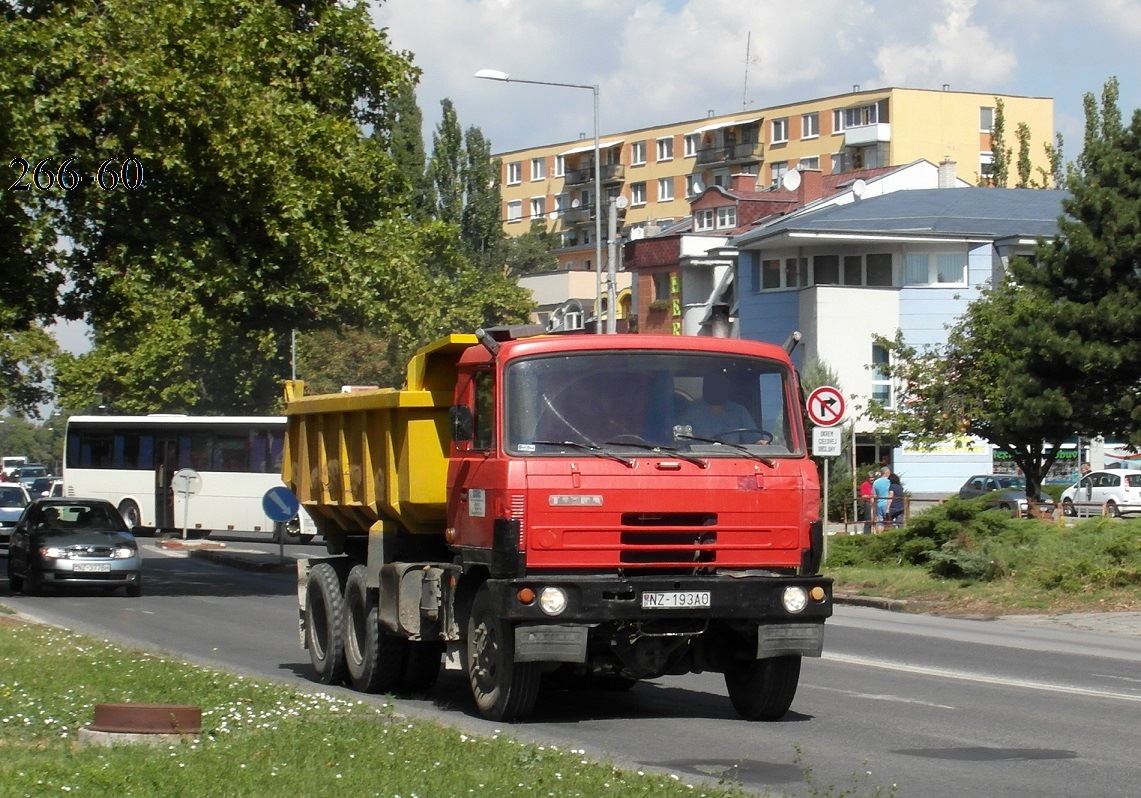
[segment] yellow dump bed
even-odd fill
[[[285,412],[288,420],[282,476],[327,538],[341,532],[404,528],[415,534],[442,534],[445,520],[449,433],[449,409],[453,400],[459,354],[478,342],[474,335],[451,335],[419,350],[409,362],[405,386],[400,389],[377,389],[338,394],[301,396],[302,383],[287,386]]]

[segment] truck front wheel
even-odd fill
[[[476,593],[467,626],[466,655],[466,667],[473,696],[479,711],[486,718],[497,721],[512,722],[528,715],[532,710],[538,694],[542,664],[533,662],[514,662],[514,628],[495,614],[489,591],[484,584]]]
[[[306,643],[318,681],[324,684],[337,685],[344,682],[346,671],[343,641],[344,637],[344,603],[339,576],[329,563],[319,563],[311,568],[307,576],[305,602]]]
[[[747,662],[734,662],[726,670],[724,676],[730,700],[735,710],[746,720],[777,721],[786,714],[791,705],[797,690],[801,665],[801,656],[795,655],[751,660]]]
[[[363,565],[356,565],[351,569],[346,583],[344,605],[345,659],[350,680],[354,688],[363,692],[376,693],[394,692],[400,687],[407,657],[408,641],[388,633],[379,623],[377,591],[366,588],[367,567]]]

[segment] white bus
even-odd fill
[[[285,416],[196,416],[157,414],[142,416],[72,416],[68,421],[64,445],[63,488],[66,496],[105,498],[117,506],[129,526],[150,530],[191,531],[198,537],[211,533],[272,533],[274,538],[292,541],[311,539],[317,530],[304,509],[290,523],[276,524],[265,513],[261,501],[271,487],[282,486],[281,467],[286,421]],[[172,477],[186,467],[197,472],[201,479],[199,490],[188,497],[172,488]]]

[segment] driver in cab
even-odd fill
[[[728,375],[722,372],[715,372],[704,377],[701,398],[693,400],[681,412],[678,419],[680,428],[676,431],[700,437],[716,439],[730,432],[739,431],[756,431],[757,425],[745,407],[731,400],[731,383]]]

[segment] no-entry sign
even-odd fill
[[[807,410],[809,417],[815,425],[827,427],[834,426],[842,421],[846,411],[846,403],[844,397],[837,388],[830,386],[821,386],[812,391],[807,400]]]

